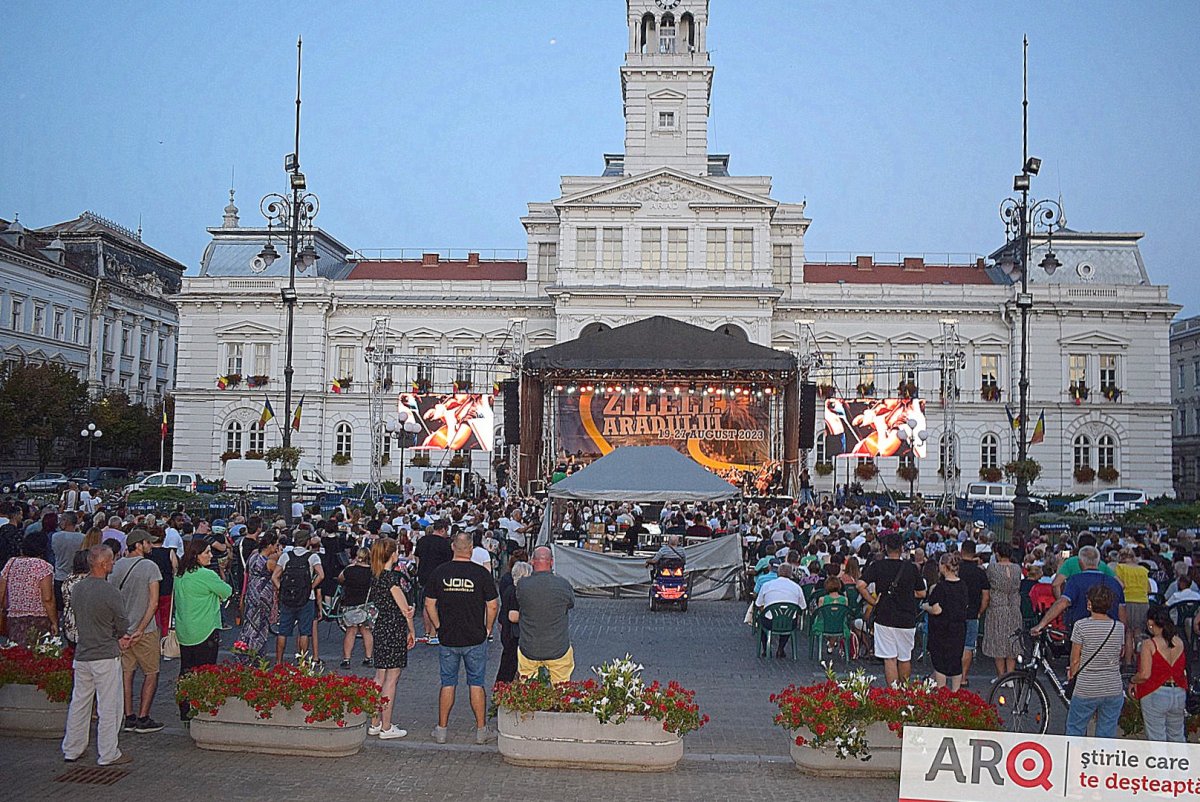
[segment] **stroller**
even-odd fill
[[[675,558],[665,558],[651,568],[651,586],[649,594],[651,611],[657,611],[661,607],[676,604],[681,612],[686,612],[691,589],[691,579],[685,574],[683,561]]]

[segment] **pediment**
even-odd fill
[[[865,332],[851,336],[847,338],[849,343],[854,346],[875,346],[882,347],[885,343],[884,339],[872,333]]]
[[[1059,339],[1060,346],[1067,347],[1103,347],[1128,348],[1130,343],[1128,339],[1119,337],[1109,333],[1097,330],[1064,337]]]
[[[671,168],[663,168],[627,178],[607,186],[587,190],[556,200],[555,206],[617,205],[638,207],[655,203],[676,203],[745,206],[773,209],[779,204],[772,199],[737,191],[699,176],[692,176]]]
[[[340,326],[332,329],[328,332],[328,336],[332,338],[360,338],[365,336],[366,332],[350,326]]]
[[[928,344],[929,340],[925,338],[922,338],[917,335],[910,332],[907,332],[893,337],[891,341],[893,345],[900,346],[922,346]]]
[[[251,321],[241,321],[215,329],[214,333],[219,337],[278,337],[282,333],[280,329]]]
[[[971,344],[977,347],[984,346],[998,346],[1002,347],[1007,345],[1007,341],[1003,337],[989,333],[970,340]]]
[[[686,94],[670,89],[665,88],[647,95],[648,100],[673,100],[682,101],[687,99]]]

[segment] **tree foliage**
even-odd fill
[[[72,372],[56,364],[20,364],[13,367],[0,385],[0,438],[9,443],[32,440],[36,448],[39,471],[44,471],[55,457],[61,442],[69,442],[73,433],[78,440],[78,429],[87,411],[88,399],[86,385]]]

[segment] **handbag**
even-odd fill
[[[1115,620],[1109,632],[1100,646],[1093,654],[1067,682],[1063,688],[1064,694],[1068,700],[1072,698],[1075,690],[1077,680],[1079,676],[1083,671],[1095,658],[1104,649],[1115,630]]]
[[[170,603],[168,616],[169,626],[168,632],[160,639],[160,653],[163,658],[172,659],[178,659],[180,656],[180,646],[177,637],[173,616],[173,595]]]
[[[343,614],[343,622],[349,626],[373,626],[379,615],[378,607],[369,601],[374,582],[369,588],[365,604],[348,607]]]

